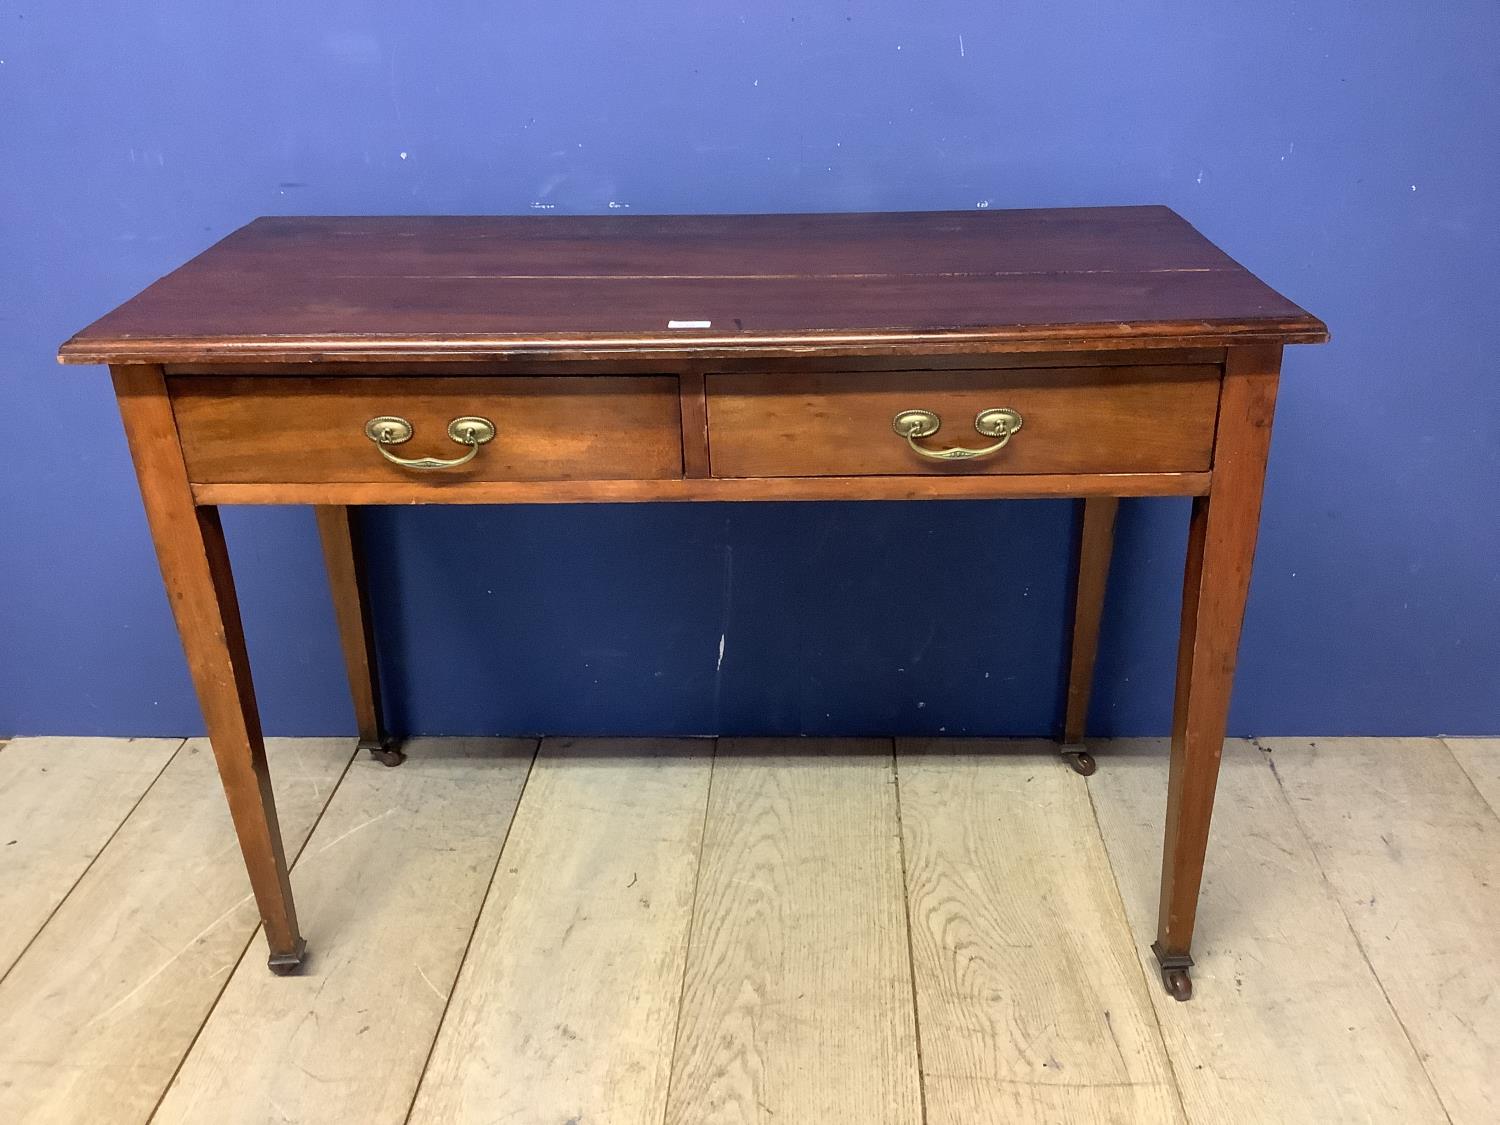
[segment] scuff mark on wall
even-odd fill
[[[723,573],[721,630],[716,659],[713,705],[715,727],[716,731],[721,724],[722,670],[727,643],[727,635],[732,613],[734,575],[733,570],[733,545],[725,543],[723,550]]]

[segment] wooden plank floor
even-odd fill
[[[1200,917],[1194,1001],[1178,1005],[1162,992],[1150,954],[1166,770],[1162,741],[1100,743],[1096,776],[1078,778],[1041,742],[417,739],[398,770],[351,758],[352,740],[273,740],[268,750],[311,959],[300,977],[272,978],[211,759],[202,741],[14,739],[0,759],[0,1122],[518,1122],[544,1125],[1102,1122],[1494,1122],[1500,1091],[1500,739],[1272,740],[1228,744]]]

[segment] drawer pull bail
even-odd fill
[[[916,409],[900,412],[893,419],[892,426],[895,432],[906,439],[912,450],[924,458],[945,461],[968,460],[986,457],[997,453],[1007,445],[1014,434],[1022,428],[1023,420],[1019,412],[1006,408],[994,408],[981,411],[974,421],[975,430],[982,435],[1000,439],[991,445],[976,449],[957,447],[945,449],[930,449],[917,444],[917,439],[929,437],[938,432],[941,423],[939,416],[931,411]]]
[[[426,457],[420,458],[405,458],[392,453],[390,447],[410,441],[415,429],[407,419],[394,416],[380,416],[369,420],[365,426],[365,436],[375,443],[382,456],[388,461],[404,468],[423,470],[452,468],[465,465],[476,457],[480,446],[493,440],[496,434],[496,426],[484,417],[466,416],[453,419],[447,427],[447,434],[452,441],[469,448],[461,457],[446,459]]]

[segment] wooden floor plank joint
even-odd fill
[[[170,1077],[162,1086],[160,1093],[152,1107],[148,1120],[154,1121],[160,1112],[162,1104],[198,1043],[204,1029],[212,1018],[217,1005],[227,987],[244,962],[245,954],[256,947],[256,941],[263,933],[262,926],[252,933],[229,970],[224,974],[223,983],[214,997],[212,1004],[204,1011],[203,1017],[173,1069]],[[349,770],[358,750],[351,750],[350,756],[330,789],[328,799],[317,812],[307,834],[288,857],[289,863],[293,868],[312,838],[327,811],[328,803],[332,801]]]
[[[0,886],[0,986],[129,819],[187,740],[183,739],[36,739],[19,740],[0,766],[0,848],[20,847],[20,853],[7,851],[6,879]],[[99,760],[78,761],[86,748],[102,752],[97,758],[138,758],[123,770],[118,763]],[[48,783],[49,767],[40,762],[54,759],[58,771]],[[65,747],[73,751],[67,759],[60,758]]]
[[[204,740],[194,739],[181,746],[0,988],[0,1120],[138,1122],[149,1116],[223,990],[221,975],[232,972],[258,925],[213,759]],[[347,764],[353,749],[345,740],[272,740],[266,743],[285,836],[292,851],[302,843]]]
[[[1068,1120],[1181,1121],[1180,1101],[1093,817],[1085,782],[1058,758],[1051,742],[897,741],[897,761],[901,784],[918,1017],[921,1021],[926,1104],[931,1125],[971,1125]]]
[[[357,755],[292,867],[293,878],[308,895],[304,923],[314,952],[299,975],[276,977],[254,956],[242,959],[155,1115],[154,1122],[261,1122],[293,1115],[300,1120],[396,1121],[407,1111],[485,888],[535,747],[535,740],[472,739],[412,740],[409,760],[397,771]]]
[[[484,894],[475,913],[459,962],[459,971],[467,961],[500,864],[504,860],[505,846],[514,827],[515,819],[513,815],[507,827],[490,871]],[[409,1121],[419,1093],[421,1081],[427,1071],[438,1036],[434,1034],[424,1053],[421,1067],[405,1111],[401,1118],[402,1123]],[[533,742],[532,753],[517,798],[517,806],[525,797],[526,786],[530,779],[542,741],[536,738]],[[452,1004],[454,989],[449,988],[438,1022],[438,1031],[446,1021]]]
[[[1387,1004],[1379,982],[1361,957],[1346,919],[1325,885],[1265,753],[1246,742],[1232,740],[1225,745],[1211,850],[1200,911],[1195,998],[1178,1004],[1158,985],[1150,991],[1189,1120],[1229,1125],[1259,1125],[1268,1120],[1315,1123],[1345,1121],[1438,1125],[1446,1120],[1419,1059]],[[1110,765],[1088,781],[1142,966],[1155,978],[1153,891],[1159,874],[1163,793],[1168,767],[1164,740],[1116,740],[1110,746]]]
[[[1179,1112],[1185,1122],[1193,1120],[1183,1099],[1181,1082],[1177,1072],[1177,1063],[1170,1050],[1166,1049],[1166,1038],[1159,1006],[1153,1003],[1150,1007],[1151,1015],[1157,1038],[1163,1045],[1167,1069],[1176,1098]],[[1085,787],[1094,827],[1101,841],[1105,840],[1104,826],[1100,818],[1091,775],[1085,777]],[[1109,867],[1109,884],[1112,889],[1115,905],[1122,919],[1128,918],[1124,896],[1119,883],[1119,877],[1111,861]],[[1162,987],[1159,972],[1152,972],[1152,966],[1138,959],[1142,987],[1148,995],[1156,988]],[[1108,863],[1108,850],[1106,844],[1106,860]]]
[[[544,739],[464,963],[408,1117],[413,1122],[520,1120],[661,1123],[679,998],[699,834],[710,765],[697,740],[620,740]]]
[[[1414,1058],[1422,1060],[1422,1052],[1399,1009],[1392,1001],[1389,993],[1377,970],[1350,914],[1318,856],[1312,840],[1303,826],[1293,815],[1298,834],[1307,851],[1328,899],[1335,904],[1344,920],[1350,939],[1369,975],[1374,982],[1395,1024],[1399,1028]],[[1292,799],[1276,767],[1273,751],[1263,745],[1259,739],[1250,739],[1251,744],[1266,756],[1266,764],[1288,808],[1292,807]],[[1435,1102],[1441,1105],[1442,1098],[1424,1062],[1422,1071]],[[1443,1106],[1446,1119],[1451,1123],[1452,1115]]]
[[[1493,875],[1500,867],[1500,837],[1495,816],[1479,785],[1443,739],[1396,739],[1376,753],[1364,739],[1320,739],[1268,739],[1279,784],[1323,876],[1392,1012],[1415,1052],[1446,1117],[1457,1125],[1488,1125],[1500,1100],[1500,1005],[1494,1004],[1496,975],[1500,973],[1500,887]],[[1494,768],[1493,757],[1476,761],[1477,769]]]
[[[918,1092],[921,1125],[927,1125],[929,1119],[927,1105],[924,1055],[922,1041],[921,1014],[917,988],[917,974],[911,914],[911,901],[912,887],[906,847],[905,829],[901,795],[901,772],[894,738],[891,747],[898,847],[901,871],[903,916],[911,991],[915,1058],[919,1080]]]
[[[688,950],[693,946],[693,924],[699,908],[702,871],[701,857],[708,832],[709,817],[712,808],[714,771],[718,760],[718,739],[710,741],[710,758],[709,773],[705,789],[702,822],[698,837],[697,850],[699,861],[695,866],[692,893],[685,940]],[[677,1011],[669,1060],[667,1082],[664,1094],[664,1106],[672,1103],[672,1081],[676,1071],[688,982],[688,962],[684,957],[679,981]]]
[[[1482,738],[1462,738],[1445,736],[1441,740],[1469,779],[1470,783],[1495,817],[1500,823],[1500,737]]]
[[[720,1125],[778,1120],[848,1120],[877,1125],[911,1125],[919,1118],[919,1077],[916,1069],[889,742],[757,740],[720,740],[682,1006],[682,1026],[666,1118],[669,1125]]]

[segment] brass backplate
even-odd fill
[[[940,417],[933,412],[921,409],[914,409],[899,412],[892,421],[892,428],[900,436],[910,438],[918,438],[930,436],[938,432],[940,425]]]
[[[387,445],[400,444],[410,440],[414,432],[412,424],[404,418],[393,416],[380,416],[370,419],[365,426],[365,434],[373,442]]]
[[[496,428],[493,422],[485,418],[476,416],[463,416],[452,420],[449,424],[447,430],[450,439],[460,444],[470,444],[481,445],[492,441],[496,435]]]
[[[1017,412],[1007,408],[991,408],[979,413],[974,423],[976,431],[987,436],[998,437],[1017,432],[1023,426],[1023,417]]]

